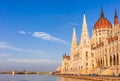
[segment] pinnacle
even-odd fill
[[[103,9],[101,6],[101,10],[100,17],[103,18],[104,18],[104,14]]]

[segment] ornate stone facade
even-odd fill
[[[82,30],[80,43],[78,44],[76,36],[75,28],[73,29],[73,33],[71,47],[70,56],[64,55],[63,56],[61,68],[61,74],[88,74],[95,73],[101,75],[114,75],[112,74],[118,75],[120,72],[120,26],[119,21],[116,10],[115,9],[114,24],[113,26],[110,21],[106,18],[105,19],[103,11],[101,8],[101,12],[100,17],[96,22],[93,29],[92,33],[92,37],[90,39],[88,32],[86,18],[84,13],[83,19]]]

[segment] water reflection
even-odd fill
[[[61,81],[87,81],[85,80],[75,79],[71,78],[61,77]]]
[[[5,75],[1,74],[0,75],[0,81],[84,81],[86,80],[75,79],[63,77],[56,76],[48,75],[11,75],[3,74]]]

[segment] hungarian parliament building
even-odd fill
[[[89,37],[87,25],[85,13],[84,12],[83,19],[82,29],[80,43],[78,43],[76,35],[75,27],[73,28],[73,32],[71,46],[70,55],[68,55],[64,54],[62,58],[62,62],[60,67],[56,68],[56,71],[59,71],[60,74],[90,74],[94,73],[100,75],[119,75],[120,71],[120,26],[118,17],[116,9],[115,10],[115,14],[113,17],[114,24],[113,24],[106,18],[104,14],[103,9],[101,9],[100,15],[99,19],[95,22],[92,32],[92,36],[91,38]]]

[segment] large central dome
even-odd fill
[[[112,25],[110,21],[106,18],[104,16],[103,10],[101,10],[100,18],[97,20],[94,26],[94,30],[105,28],[112,28]]]

